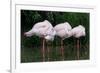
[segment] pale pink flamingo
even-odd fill
[[[64,60],[64,53],[63,40],[66,38],[68,38],[72,36],[72,34],[70,32],[72,28],[70,24],[67,22],[59,24],[57,24],[54,28],[55,32],[56,30],[56,35],[60,37],[61,39],[61,50],[62,60]]]
[[[72,36],[75,36],[73,37],[77,38],[77,59],[79,59],[79,51],[80,47],[79,42],[80,44],[79,38],[86,35],[85,31],[85,27],[81,26],[83,25],[78,25],[80,26],[75,27],[71,30]]]
[[[27,32],[24,33],[24,35],[26,35],[28,37],[35,35],[40,36],[38,37],[42,38],[42,53],[43,61],[45,61],[45,40],[51,41],[54,40],[54,35],[55,37],[56,32],[53,28],[52,24],[47,20],[42,21],[44,22],[39,22],[35,24],[32,28],[32,29]],[[49,48],[48,47],[48,49],[49,49]],[[49,50],[48,51],[49,53]]]

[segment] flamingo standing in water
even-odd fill
[[[71,31],[72,28],[71,25],[67,22],[63,23],[62,23],[55,26],[54,29],[56,31],[56,35],[60,37],[61,37],[61,50],[62,60],[64,60],[64,53],[63,40],[66,38],[68,38],[72,36]]]
[[[47,20],[42,21],[44,22],[39,22],[35,24],[32,28],[32,29],[27,32],[24,33],[25,36],[30,37],[34,35],[39,36],[41,39],[42,37],[42,53],[43,61],[45,61],[45,40],[52,41],[54,40],[54,35],[55,37],[56,32],[53,28],[52,24]],[[49,48],[48,47],[48,49],[49,49]],[[49,52],[49,51],[48,50],[48,52]]]
[[[77,38],[77,59],[79,59],[79,54],[80,44],[79,46],[80,41],[79,38],[86,35],[85,31],[85,27],[82,26],[82,25],[78,25],[80,26],[74,27],[71,31],[72,35],[76,38]]]

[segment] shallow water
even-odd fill
[[[23,47],[25,46],[21,47],[21,61],[22,63],[35,62],[42,62],[43,60],[42,53],[41,49],[42,51],[42,47],[41,46],[37,47]],[[47,46],[46,44],[45,49],[45,61],[62,61],[61,48],[60,46],[55,46],[51,45],[53,46]],[[77,48],[74,48],[76,47],[71,45],[71,44],[66,45],[68,46],[64,45],[64,60],[67,61],[77,60]],[[85,60],[89,59],[89,46],[87,45],[81,45],[80,50],[80,55],[79,60]],[[48,54],[48,50],[49,48],[49,52]],[[48,58],[49,56],[49,60]]]

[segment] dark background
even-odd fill
[[[41,43],[41,39],[37,36],[33,36],[29,38],[24,36],[24,32],[28,31],[32,28],[35,23],[46,20],[50,21],[53,26],[57,25],[57,24],[65,22],[69,22],[72,27],[72,28],[79,25],[83,25],[85,27],[86,31],[86,35],[85,37],[81,37],[80,40],[81,45],[80,50],[80,60],[84,60],[89,59],[89,32],[90,34],[89,27],[89,20],[90,16],[89,16],[90,14],[89,13],[85,13],[71,12],[59,12],[45,11],[41,11],[25,10],[21,10],[21,60],[22,64],[24,62],[41,62],[42,60],[41,47],[42,47]],[[72,37],[69,38],[64,40],[64,44],[65,60],[76,60],[76,50],[75,46],[76,38]],[[58,61],[62,60],[60,58],[61,56],[59,52],[60,48],[60,38],[56,36],[53,42],[50,42],[49,45],[54,45],[53,46],[53,48],[51,48],[51,52],[50,54],[51,60],[49,61]],[[46,54],[46,58],[47,60],[47,56]],[[52,46],[48,46],[50,47]]]

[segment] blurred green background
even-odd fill
[[[86,31],[86,35],[85,37],[81,37],[80,40],[81,47],[80,48],[80,60],[84,60],[89,59],[89,32],[90,34],[89,27],[89,19],[90,15],[89,13],[69,12],[59,12],[45,11],[41,11],[25,10],[21,10],[21,61],[22,63],[33,62],[41,62],[42,60],[42,56],[41,49],[42,47],[41,40],[38,36],[26,37],[22,34],[24,34],[24,32],[28,31],[32,28],[35,23],[46,20],[50,21],[52,24],[54,26],[60,23],[67,22],[69,22],[72,27],[72,28],[79,25],[83,25],[85,27]],[[65,60],[77,60],[76,49],[78,48],[75,48],[76,43],[76,39],[74,37],[70,37],[70,38],[64,40],[64,52]],[[51,51],[50,52],[50,61],[61,61],[60,46],[60,38],[56,36],[53,42],[50,42],[47,44]],[[46,51],[46,61],[48,61],[47,56],[47,49],[45,49]]]

